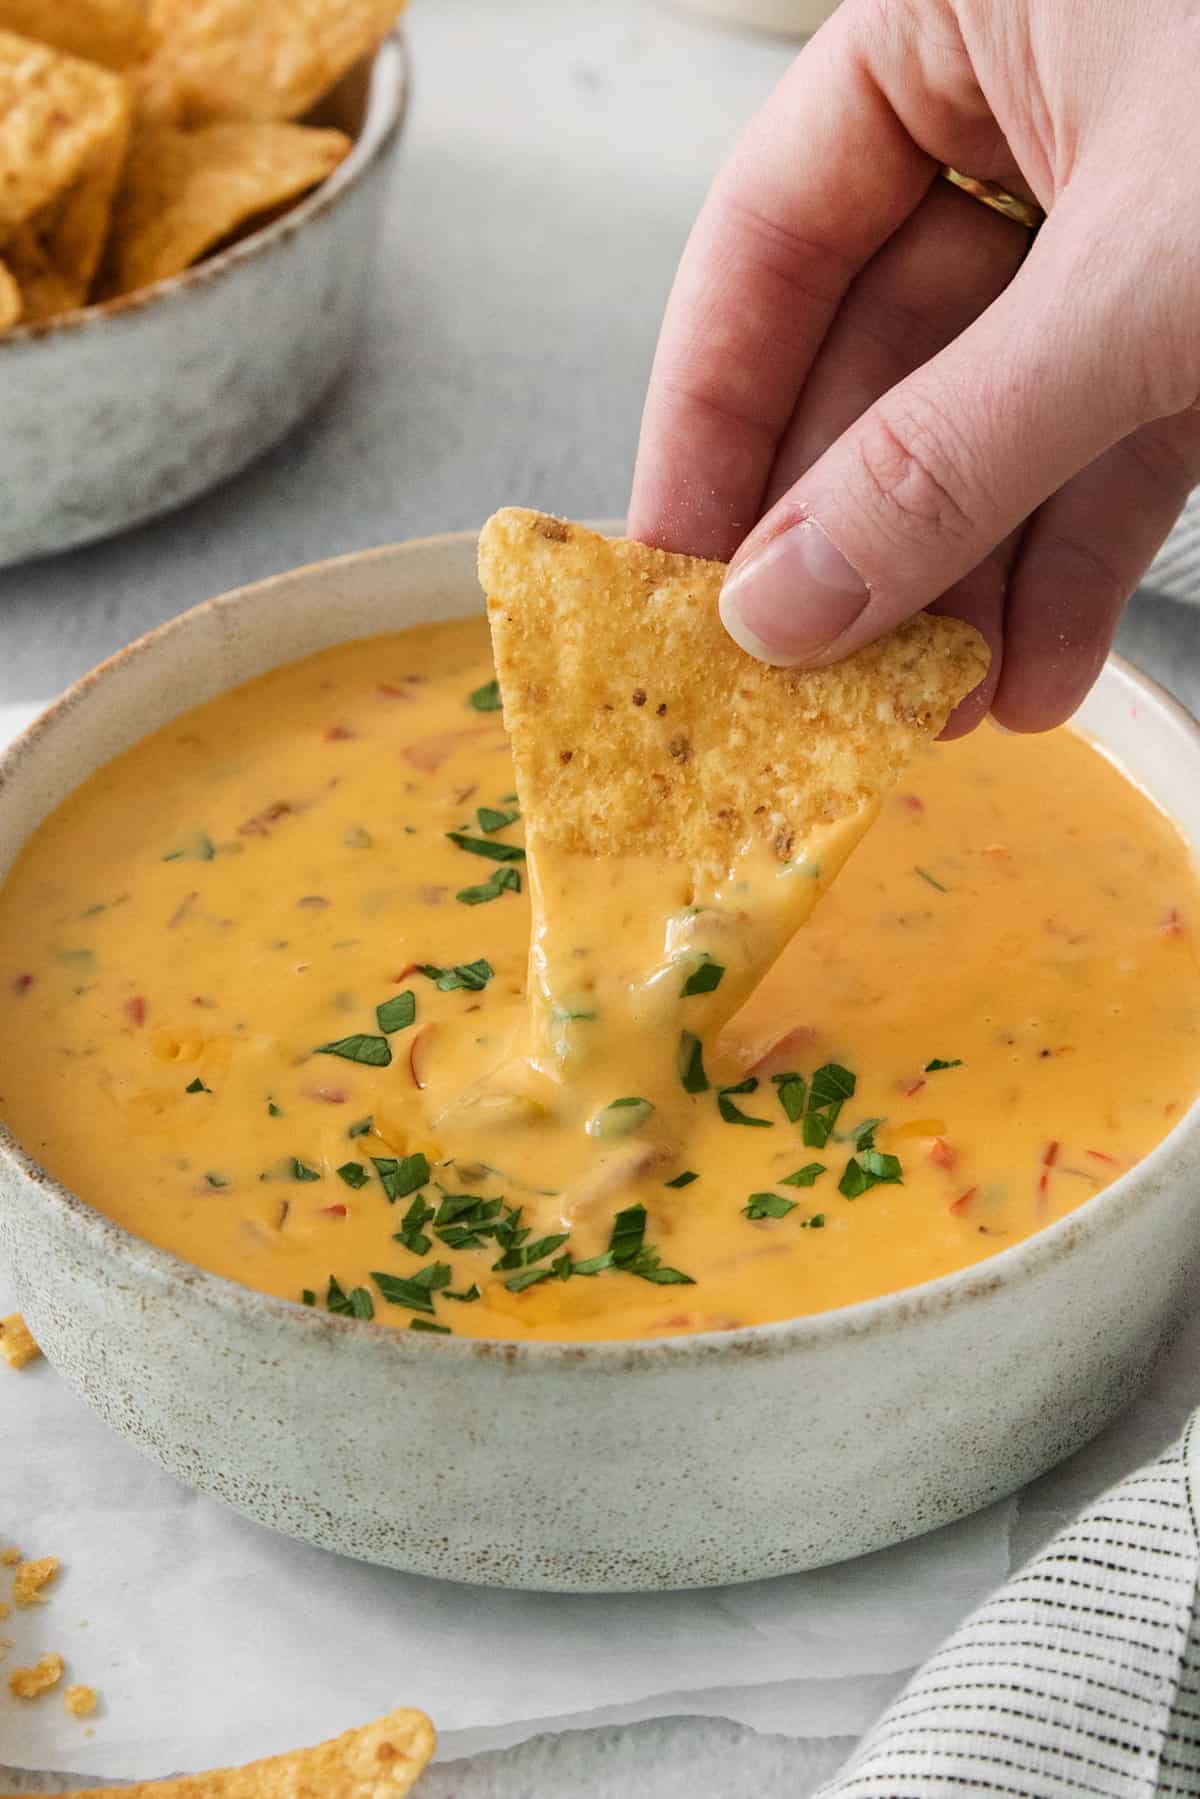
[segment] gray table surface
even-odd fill
[[[150,626],[217,592],[309,560],[410,535],[474,526],[501,502],[528,503],[575,516],[621,514],[625,504],[645,380],[673,267],[711,172],[792,54],[783,44],[722,33],[646,0],[415,0],[409,26],[416,76],[413,114],[354,365],[304,427],[235,482],[170,517],[108,543],[0,574],[0,700],[47,697]],[[798,1742],[715,1720],[672,1720],[540,1738],[511,1750],[434,1768],[419,1790],[430,1799],[603,1799],[637,1792],[639,1799],[801,1799],[848,1751],[847,1741]],[[1120,647],[1200,711],[1200,615],[1180,603],[1140,594],[1123,623]],[[12,1791],[56,1791],[54,1781],[0,1771]]]

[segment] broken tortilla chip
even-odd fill
[[[6,331],[20,321],[22,306],[20,289],[14,276],[5,262],[0,259],[0,331]]]
[[[422,1712],[402,1709],[318,1746],[233,1768],[124,1787],[125,1799],[398,1799],[408,1793],[433,1754],[436,1740],[432,1724]],[[111,1799],[111,1789],[90,1789],[64,1795],[62,1799]]]
[[[40,1357],[42,1353],[20,1313],[14,1313],[0,1321],[0,1354],[10,1367],[19,1370]],[[0,1565],[12,1565],[21,1560],[20,1551],[0,1551]]]
[[[112,188],[125,151],[130,107],[129,92],[124,79],[106,70],[0,29],[0,251],[14,230],[96,182],[103,190],[103,219],[84,232],[72,213],[71,243],[103,236]],[[80,247],[73,252],[85,263]]]
[[[113,217],[110,253],[101,287],[107,296],[123,294],[179,273],[252,218],[297,197],[323,181],[349,152],[350,139],[342,132],[285,124],[228,122],[186,131],[146,129],[136,134]]]
[[[148,0],[0,0],[0,28],[113,70],[124,70],[144,56],[152,45]]]
[[[404,0],[153,0],[152,21],[158,42],[139,75],[140,115],[154,123],[182,126],[229,118],[257,120],[293,119],[305,112],[361,57],[374,49],[401,12]]]
[[[985,675],[989,655],[977,631],[962,621],[920,613],[888,636],[836,666],[807,671],[768,667],[747,656],[724,631],[717,608],[725,566],[618,540],[530,511],[509,509],[494,515],[481,533],[479,561],[528,841],[593,856],[648,853],[696,868],[725,869],[748,847],[764,848],[781,864],[820,829],[866,812],[922,744],[939,734],[953,708]]]

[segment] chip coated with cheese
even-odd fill
[[[840,875],[746,1004],[718,1023],[747,922],[731,902],[718,940],[683,882],[650,857],[597,856],[596,885],[565,893],[555,940],[572,985],[557,1003],[555,1054],[529,1062],[530,863],[485,623],[481,617],[338,646],[252,681],[176,719],[95,774],[36,830],[0,888],[0,979],[11,1027],[0,1038],[0,1115],[41,1165],[121,1225],[192,1263],[322,1312],[436,1334],[555,1341],[666,1335],[786,1319],[873,1297],[968,1266],[1054,1222],[1107,1186],[1171,1130],[1200,1087],[1200,883],[1177,830],[1095,747],[1066,729],[1031,740],[987,731],[920,750]],[[618,1066],[591,1046],[597,1000],[643,1011],[645,1037]],[[655,996],[637,986],[666,944]],[[754,877],[779,879],[769,844]]]
[[[13,1370],[20,1370],[41,1356],[41,1351],[20,1313],[14,1313],[0,1321],[0,1356]],[[7,1552],[0,1556],[0,1563],[6,1560]]]
[[[399,1708],[385,1716],[310,1749],[299,1750],[237,1767],[122,1787],[126,1799],[404,1799],[431,1758],[437,1743],[433,1726],[423,1712]],[[64,1795],[62,1799],[109,1799],[112,1788],[91,1788]]]
[[[53,1652],[43,1655],[34,1666],[13,1669],[8,1681],[10,1691],[15,1698],[29,1700],[38,1698],[54,1688],[62,1678],[64,1667],[62,1655]]]

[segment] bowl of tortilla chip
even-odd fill
[[[340,370],[353,347],[386,185],[407,106],[407,56],[393,25],[401,0],[273,1],[207,0],[0,0],[0,374],[1,565],[104,537],[187,501],[232,474],[277,441],[308,411]]]

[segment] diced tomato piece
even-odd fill
[[[325,730],[323,737],[325,741],[347,741],[356,739],[358,734],[349,728],[341,724],[337,724]]]
[[[399,753],[403,758],[420,771],[428,773],[436,772],[446,761],[466,744],[495,731],[496,726],[480,726],[465,728],[433,735],[402,748]]]
[[[1092,1149],[1086,1149],[1084,1154],[1096,1160],[1111,1166],[1118,1167],[1121,1165],[1118,1158],[1104,1152]]]
[[[142,1027],[145,1023],[147,1012],[147,1003],[145,998],[139,995],[131,998],[125,1002],[124,1007],[125,1012],[131,1023],[136,1027]]]
[[[1168,912],[1159,927],[1161,934],[1170,937],[1183,937],[1186,928],[1183,916],[1178,907],[1172,907]]]
[[[959,1159],[958,1151],[941,1137],[937,1137],[933,1141],[927,1154],[930,1162],[935,1166],[949,1170],[957,1166]]]
[[[348,1214],[348,1206],[340,1201],[318,1209],[323,1215],[345,1218]]]
[[[349,1097],[348,1092],[342,1088],[330,1086],[320,1086],[306,1090],[308,1097],[333,1105],[345,1104]]]
[[[20,994],[27,992],[34,983],[35,976],[30,973],[23,973],[14,978],[13,987],[15,993]]]
[[[925,810],[924,803],[918,795],[910,793],[903,793],[896,796],[899,804],[911,812],[920,813]]]
[[[750,1072],[760,1077],[788,1071],[803,1063],[818,1034],[812,1026],[797,1026],[790,1029],[773,1044],[751,1065]]]
[[[954,1201],[950,1205],[948,1209],[952,1214],[959,1215],[963,1214],[977,1193],[979,1188],[973,1186],[965,1191]]]
[[[899,1092],[906,1097],[913,1097],[923,1089],[927,1084],[924,1077],[915,1077],[897,1082]]]

